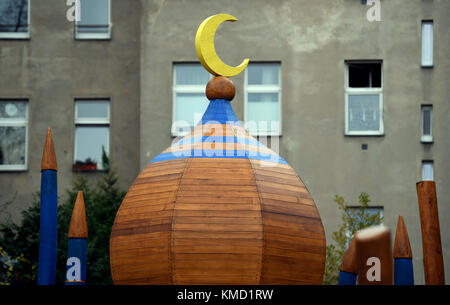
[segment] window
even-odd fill
[[[250,134],[258,136],[277,136],[281,135],[281,88],[280,63],[256,63],[249,65],[245,71],[245,105],[244,109],[246,126]]]
[[[352,62],[347,62],[345,105],[345,135],[380,135],[384,134],[383,119],[382,78],[382,62]]]
[[[433,181],[434,179],[434,172],[433,161],[428,161],[424,160],[423,162],[422,160],[422,181]]]
[[[172,136],[182,136],[187,134],[200,120],[206,109],[210,101],[206,98],[205,91],[206,86],[211,77],[211,75],[198,63],[176,63],[173,67],[173,73],[174,77],[173,82],[173,113]]]
[[[0,170],[27,170],[27,154],[28,132],[28,114],[27,101],[23,100],[0,100]]]
[[[76,22],[76,28],[75,37],[78,39],[110,39],[110,0],[80,0],[80,20]]]
[[[422,57],[421,61],[422,67],[432,67],[433,65],[433,21],[422,21]]]
[[[29,0],[0,0],[0,38],[8,39],[23,39],[29,38]]]
[[[103,169],[103,150],[108,157],[109,153],[109,127],[110,121],[109,100],[76,100],[75,105],[75,132],[74,159],[75,165],[97,164],[94,169]]]
[[[432,106],[430,105],[422,105],[421,110],[422,132],[421,141],[426,143],[433,142],[432,133]]]

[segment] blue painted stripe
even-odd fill
[[[395,258],[394,261],[394,284],[397,285],[414,285],[414,279],[413,266],[412,259],[410,258]]]
[[[357,276],[356,274],[344,271],[341,271],[339,272],[338,285],[356,285]]]
[[[68,249],[66,269],[66,280],[65,285],[84,285],[86,280],[87,260],[87,239],[83,238],[69,238],[68,243]]]
[[[54,170],[43,170],[41,174],[41,192],[40,196],[41,201],[40,214],[40,236],[39,253],[38,274],[37,285],[54,285],[56,277],[57,240],[57,172]]]
[[[249,138],[245,138],[230,136],[205,136],[201,137],[183,138],[177,142],[172,145],[172,147],[182,145],[188,144],[203,143],[233,143],[250,145],[262,147],[266,148],[266,146],[260,142],[254,139]]]
[[[284,164],[288,164],[284,159],[277,155],[271,154],[263,154],[259,152],[255,152],[240,150],[237,151],[233,150],[208,150],[194,149],[196,150],[181,151],[177,152],[163,153],[154,158],[151,162],[152,163],[177,159],[192,158],[226,158],[249,159],[260,160],[277,163]]]

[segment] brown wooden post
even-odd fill
[[[390,230],[384,226],[375,226],[357,232],[355,237],[356,241],[356,250],[358,257],[359,265],[358,284],[365,285],[392,285],[393,281],[393,261],[391,247]]]
[[[419,207],[421,225],[424,268],[425,280],[425,285],[445,285],[444,267],[441,242],[440,234],[440,230],[435,181],[420,181],[416,185]]]

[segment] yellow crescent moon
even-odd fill
[[[219,76],[219,75],[228,77],[237,75],[243,71],[247,66],[249,62],[248,58],[242,61],[242,62],[239,66],[233,67],[226,64],[220,59],[216,52],[215,48],[214,39],[216,31],[220,24],[225,21],[229,21],[233,22],[238,20],[234,17],[227,14],[218,14],[209,17],[202,22],[197,31],[195,42],[196,53],[201,63],[207,71],[214,75]]]

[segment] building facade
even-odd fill
[[[296,171],[308,187],[319,209],[329,243],[340,221],[340,213],[333,199],[336,194],[356,203],[360,191],[370,194],[372,210],[383,212],[385,222],[394,237],[398,214],[404,215],[413,251],[416,283],[424,283],[420,223],[415,184],[421,180],[436,180],[445,270],[450,274],[449,198],[450,166],[448,159],[450,148],[449,84],[450,66],[449,48],[450,2],[443,0],[364,1],[292,0],[281,1],[133,0],[108,0],[82,1],[78,11],[63,1],[9,0],[0,5],[0,197],[3,218],[9,215],[16,220],[31,201],[31,193],[40,190],[40,162],[47,125],[52,127],[59,169],[59,193],[63,194],[77,174],[98,177],[98,170],[81,173],[74,171],[75,162],[93,158],[101,171],[102,147],[119,173],[121,186],[127,189],[146,164],[195,124],[207,104],[203,88],[211,76],[200,66],[195,52],[194,41],[198,25],[209,15],[227,13],[239,18],[238,22],[221,24],[216,35],[216,50],[223,61],[230,65],[238,65],[245,57],[251,60],[245,72],[233,78],[237,93],[232,103],[237,115],[254,135],[268,142]]]

